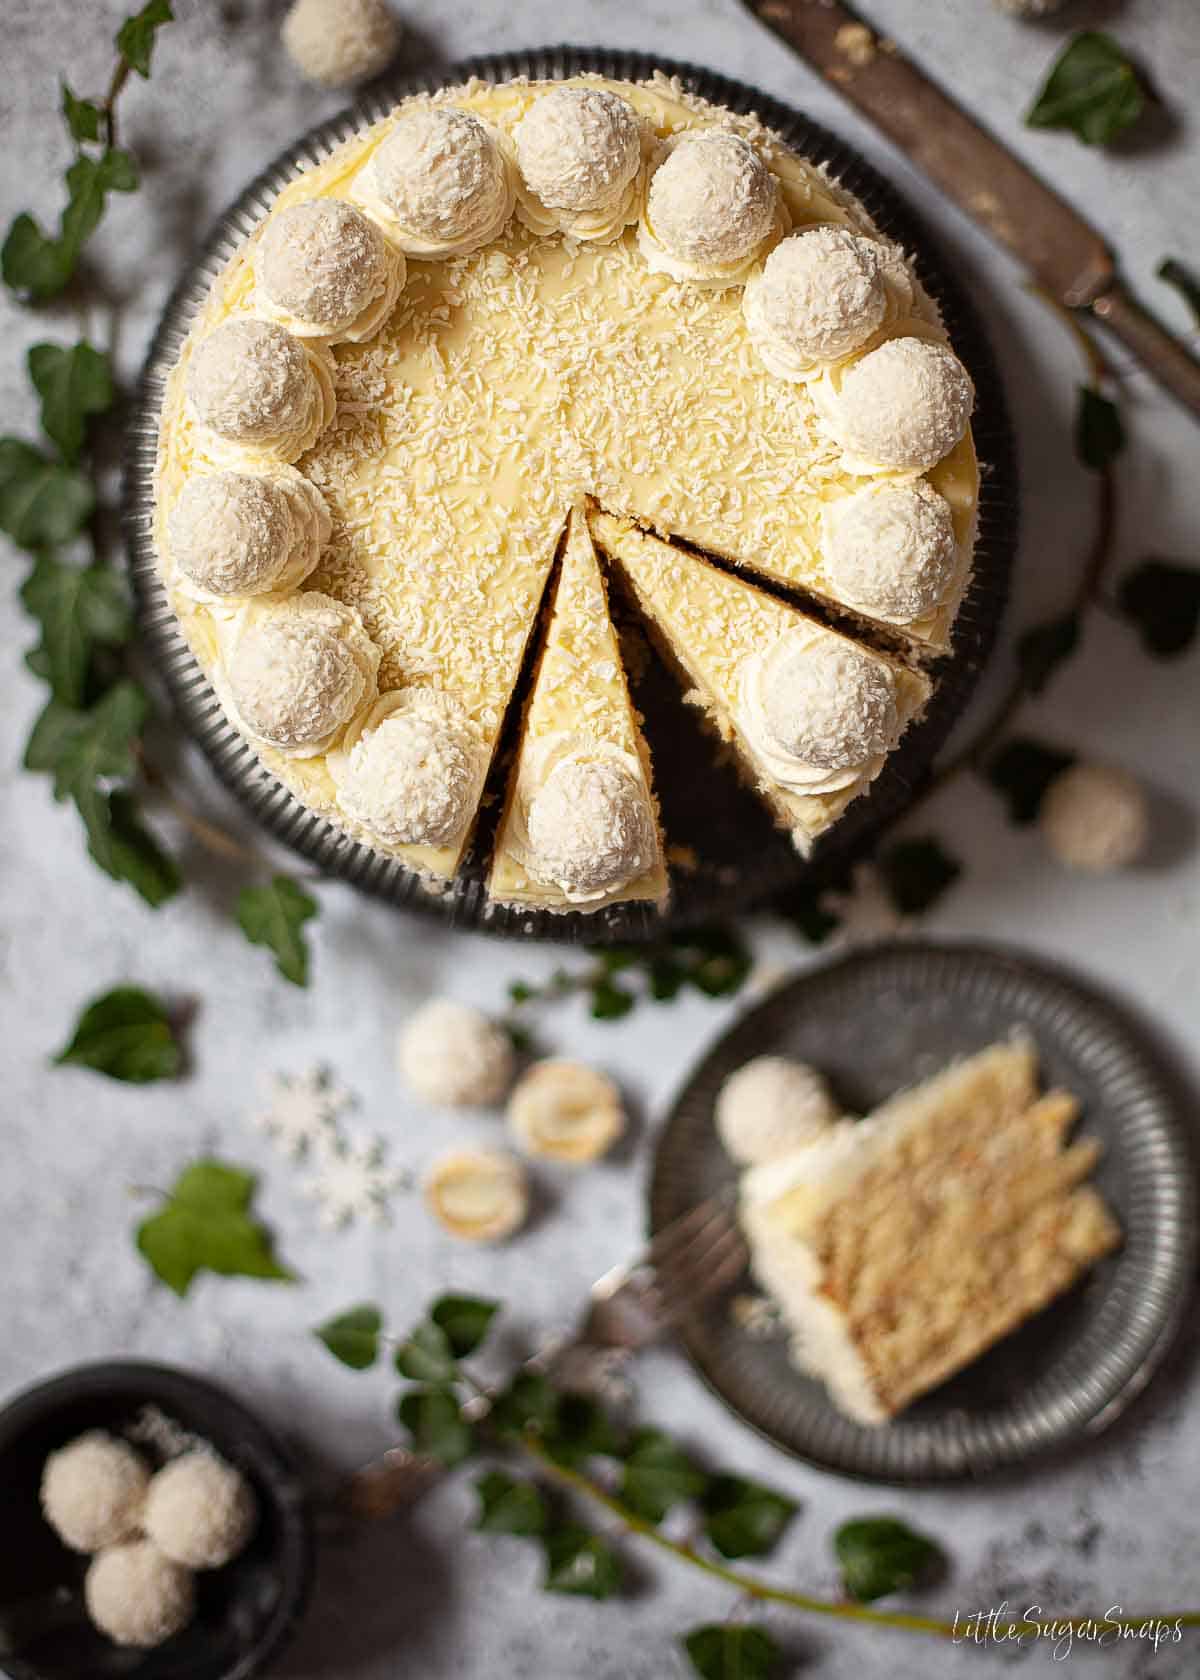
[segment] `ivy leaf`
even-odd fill
[[[1076,453],[1083,464],[1094,472],[1103,472],[1123,450],[1126,440],[1119,409],[1113,402],[1088,385],[1080,385],[1074,435]]]
[[[69,199],[61,217],[59,241],[68,255],[71,273],[83,247],[101,220],[108,192],[131,192],[137,189],[139,179],[136,161],[130,152],[110,148],[98,158],[85,155],[78,157],[65,173]]]
[[[621,1502],[637,1515],[653,1523],[661,1522],[675,1504],[690,1499],[699,1499],[706,1490],[708,1479],[668,1435],[657,1429],[647,1428],[637,1432],[626,1455],[619,1495]]]
[[[930,836],[896,842],[878,857],[878,870],[893,907],[902,915],[918,915],[931,908],[962,873],[961,865],[948,854],[937,839]]]
[[[795,1502],[771,1490],[741,1477],[725,1474],[711,1478],[701,1502],[706,1516],[705,1534],[716,1550],[729,1559],[762,1555],[774,1548],[796,1509]]]
[[[884,1517],[852,1520],[840,1526],[834,1535],[834,1547],[847,1594],[859,1602],[869,1602],[914,1585],[942,1559],[943,1554],[935,1542],[911,1529],[899,1519]]]
[[[179,1296],[185,1296],[197,1272],[206,1270],[224,1276],[243,1276],[272,1281],[293,1282],[295,1276],[276,1260],[270,1234],[250,1213],[257,1182],[255,1176],[214,1159],[196,1161],[183,1170],[159,1212],[142,1223],[137,1230],[137,1247],[158,1277]]]
[[[1200,282],[1181,262],[1173,258],[1166,258],[1159,265],[1156,271],[1156,276],[1176,289],[1190,308],[1196,320],[1197,325],[1200,325]]]
[[[674,938],[671,943],[683,957],[688,981],[705,995],[714,998],[731,995],[740,989],[752,966],[750,954],[737,934],[729,928],[716,925],[687,930]]]
[[[593,1598],[597,1600],[606,1599],[618,1590],[621,1577],[620,1564],[616,1554],[606,1541],[578,1525],[570,1524],[553,1531],[545,1537],[546,1572],[543,1583],[545,1591]]]
[[[623,1018],[633,1009],[636,999],[633,993],[605,978],[596,982],[591,989],[590,1015],[593,1019],[611,1021]]]
[[[1119,585],[1118,602],[1122,613],[1136,624],[1144,644],[1151,653],[1160,657],[1173,657],[1187,650],[1195,639],[1200,622],[1200,569],[1153,558],[1144,562],[1128,573]]]
[[[753,1625],[724,1623],[698,1627],[684,1637],[682,1643],[693,1670],[705,1680],[768,1680],[783,1655],[776,1641],[764,1630]]]
[[[382,1322],[382,1316],[378,1307],[365,1303],[338,1315],[317,1328],[313,1333],[339,1362],[355,1371],[365,1370],[374,1365],[378,1357]]]
[[[308,952],[302,929],[305,922],[317,914],[318,905],[315,900],[287,877],[277,875],[268,885],[244,888],[238,895],[235,906],[236,920],[250,943],[266,945],[274,954],[279,973],[291,983],[302,987],[308,984]]]
[[[564,1393],[558,1397],[551,1420],[542,1428],[547,1451],[559,1462],[569,1466],[576,1466],[595,1456],[618,1456],[620,1451],[620,1442],[605,1411],[595,1398],[577,1393]]]
[[[1145,94],[1137,74],[1116,40],[1098,30],[1075,34],[1058,57],[1025,120],[1033,128],[1072,130],[1086,145],[1106,145],[1137,120],[1144,108]]]
[[[35,303],[45,301],[62,291],[73,272],[76,255],[61,239],[45,234],[29,213],[20,213],[11,224],[0,252],[0,271],[10,289]]]
[[[829,909],[824,902],[828,887],[823,884],[802,886],[791,890],[779,901],[777,907],[796,928],[807,942],[814,945],[821,945],[840,927],[841,917]]]
[[[1075,761],[1075,755],[1025,737],[1017,737],[1006,743],[988,762],[984,771],[987,780],[1006,801],[1011,821],[1018,825],[1028,825],[1036,820],[1045,794],[1052,781]]]
[[[1015,650],[1024,685],[1031,694],[1038,695],[1046,689],[1056,669],[1074,653],[1082,632],[1078,613],[1070,613],[1060,618],[1033,627],[1019,636]]]
[[[52,699],[35,724],[23,759],[25,768],[54,774],[56,799],[86,799],[101,778],[127,779],[137,770],[132,745],[140,734],[149,710],[147,698],[139,685],[126,681],[117,684],[88,711],[74,710]]]
[[[132,626],[131,606],[123,579],[110,568],[96,564],[82,568],[61,562],[52,553],[40,553],[19,595],[25,608],[39,622],[42,632],[41,650],[45,656],[44,674],[56,699],[68,706],[79,707],[82,699],[94,646],[119,646],[128,639]]]
[[[94,102],[76,97],[64,79],[61,83],[62,104],[61,109],[71,136],[76,142],[94,142],[100,139],[102,114],[100,109]]]
[[[144,78],[149,78],[152,52],[157,28],[174,19],[169,0],[150,0],[141,10],[124,21],[116,36],[117,50],[135,71]]]
[[[47,437],[56,444],[67,464],[74,464],[83,445],[89,417],[107,411],[114,401],[114,388],[108,357],[83,340],[68,348],[48,343],[35,344],[28,352],[27,363],[31,381],[41,397],[41,426]]]
[[[409,1338],[396,1352],[395,1365],[399,1374],[422,1383],[437,1385],[452,1384],[458,1373],[446,1334],[436,1324],[427,1321],[418,1325]]]
[[[89,853],[96,864],[114,879],[131,885],[151,908],[158,908],[181,889],[182,879],[178,866],[141,821],[134,796],[126,790],[103,791],[94,787],[75,794],[75,802],[87,831]]]
[[[678,995],[686,980],[685,970],[674,958],[662,956],[652,959],[647,969],[647,986],[650,997],[655,1001],[666,1002],[674,1000]]]
[[[540,1372],[525,1370],[517,1373],[508,1387],[493,1402],[490,1419],[498,1433],[510,1435],[532,1432],[544,1434],[553,1426],[558,1405],[558,1396],[546,1377]]]
[[[535,1484],[527,1480],[518,1480],[501,1471],[490,1471],[475,1480],[475,1488],[480,1500],[480,1512],[474,1527],[479,1531],[525,1537],[541,1535],[547,1527],[548,1511],[544,1498]]]
[[[82,473],[52,461],[32,446],[17,438],[0,438],[0,527],[18,547],[31,550],[67,544],[82,531],[96,504],[92,481]]]
[[[408,1390],[399,1400],[397,1410],[398,1419],[411,1433],[414,1451],[437,1460],[449,1468],[469,1457],[474,1447],[474,1433],[471,1426],[463,1416],[454,1392],[444,1387],[426,1386]]]
[[[137,987],[119,987],[94,999],[82,1012],[70,1041],[54,1058],[55,1065],[70,1065],[88,1068],[115,1080],[140,1084],[175,1078],[180,1072],[182,1059],[180,1046],[164,1004],[152,994]]]
[[[482,1297],[448,1294],[437,1299],[430,1313],[431,1320],[443,1333],[453,1356],[462,1359],[475,1352],[486,1338],[492,1321],[499,1309],[499,1302]]]

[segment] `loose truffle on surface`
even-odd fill
[[[142,1539],[106,1548],[95,1557],[87,1573],[84,1590],[86,1609],[95,1626],[119,1646],[152,1650],[189,1626],[195,1611],[194,1578],[189,1570],[164,1556],[151,1541]]]
[[[1149,836],[1149,811],[1145,791],[1134,777],[1120,768],[1101,764],[1082,763],[1068,767],[1052,780],[1042,802],[1039,815],[1041,833],[1053,855],[1070,869],[1099,875],[1127,867],[1143,855]]]
[[[78,1552],[90,1553],[124,1540],[138,1532],[151,1473],[140,1455],[130,1445],[103,1431],[89,1431],[48,1456],[42,1474],[40,1496],[44,1517],[65,1545]]]
[[[144,1521],[145,1532],[167,1559],[192,1569],[217,1569],[230,1562],[244,1550],[255,1530],[258,1514],[254,1493],[242,1473],[209,1448],[197,1448],[169,1462],[153,1477],[147,1494]]]
[[[413,1093],[432,1103],[447,1107],[482,1106],[502,1100],[512,1078],[515,1060],[512,1045],[506,1033],[479,1010],[449,998],[434,998],[418,1009],[401,1030],[398,1043],[398,1067],[404,1081]]]
[[[400,28],[384,0],[295,0],[284,20],[281,33],[284,49],[302,74],[314,81],[330,87],[344,87],[383,71],[396,52]]]

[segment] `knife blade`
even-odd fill
[[[1088,311],[1120,339],[1172,395],[1200,418],[1200,362],[1129,295],[1106,241],[1066,200],[1045,183],[888,40],[881,41],[870,27],[837,0],[744,0],[750,11],[808,62],[838,92],[886,133],[960,208],[1026,265],[1042,288],[1067,308]]]

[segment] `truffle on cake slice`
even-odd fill
[[[630,103],[608,90],[574,85],[554,88],[539,95],[513,131],[518,165],[517,214],[536,234],[565,233],[585,242],[610,242],[639,217],[645,131]]]

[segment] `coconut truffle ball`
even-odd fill
[[[577,212],[601,209],[621,197],[641,166],[641,136],[637,117],[628,102],[606,90],[581,87],[559,87],[539,97],[514,131],[518,163],[527,186],[549,207]]]
[[[492,130],[474,114],[453,106],[429,106],[404,113],[359,175],[354,188],[364,205],[382,218],[398,245],[415,255],[464,254],[485,244],[499,234],[513,209],[514,192],[510,167]]]
[[[851,457],[878,467],[925,471],[942,459],[964,435],[974,402],[974,388],[964,366],[947,346],[909,336],[886,341],[846,369],[837,385],[812,387],[819,413],[835,442]]]
[[[223,1567],[245,1549],[258,1523],[257,1499],[242,1473],[209,1448],[197,1448],[170,1461],[152,1478],[146,1500],[143,1529],[164,1556],[191,1569],[213,1569]]]
[[[343,87],[383,71],[395,54],[399,33],[396,19],[382,0],[296,0],[284,19],[281,33],[285,50],[303,76],[329,87]]]
[[[88,1554],[137,1534],[151,1474],[132,1446],[100,1430],[88,1432],[48,1456],[42,1474],[40,1496],[43,1515],[64,1544],[76,1551]]]
[[[656,170],[650,183],[645,218],[653,239],[670,258],[703,269],[736,265],[750,259],[772,230],[777,212],[778,188],[775,179],[750,143],[726,129],[684,134]]]
[[[88,1569],[83,1590],[87,1612],[95,1626],[119,1646],[146,1649],[157,1647],[184,1629],[193,1619],[195,1607],[194,1579],[189,1570],[164,1556],[150,1540],[138,1540],[101,1550]]]
[[[334,402],[331,370],[277,323],[241,317],[224,323],[200,341],[192,357],[186,380],[187,395],[199,421],[221,437],[232,442],[278,450],[284,459],[294,459],[309,448],[333,414]]]
[[[187,584],[212,595],[238,597],[297,587],[314,568],[331,531],[330,515],[320,491],[299,474],[286,469],[271,475],[224,471],[194,475],[188,479],[168,519],[171,557]]]
[[[1096,874],[1111,872],[1134,863],[1145,850],[1149,835],[1148,804],[1144,790],[1134,777],[1117,767],[1082,762],[1064,770],[1052,780],[1040,806],[1039,825],[1046,844],[1057,859],[1071,869]]]
[[[749,331],[771,371],[790,372],[793,377],[820,365],[839,361],[863,345],[884,322],[889,306],[879,243],[836,226],[822,226],[784,238],[768,255],[761,271],[747,283],[743,304]]]
[[[308,757],[325,750],[369,699],[375,684],[380,654],[364,629],[357,611],[319,592],[309,591],[272,604],[247,608],[225,672],[234,709],[249,734],[279,750]]]
[[[954,579],[958,557],[952,514],[947,500],[922,479],[910,484],[883,484],[859,491],[825,506],[822,519],[824,565],[829,580],[844,603],[894,623],[913,622],[943,603]]]
[[[510,1096],[507,1108],[508,1125],[519,1145],[532,1155],[577,1164],[590,1163],[610,1149],[625,1129],[625,1115],[618,1088],[605,1074],[583,1064],[561,1059],[548,1059],[537,1063],[519,1079]]]
[[[655,833],[653,817],[642,786],[623,762],[613,758],[582,759],[571,757],[558,762],[530,803],[526,820],[533,867],[541,878],[558,883],[567,894],[596,895],[617,889],[649,868],[655,856]]]
[[[845,641],[824,636],[814,641],[806,629],[786,629],[752,669],[751,707],[758,728],[771,750],[823,771],[841,771],[859,767],[892,748],[898,724],[894,676],[888,666]]]
[[[414,688],[382,696],[347,749],[331,760],[330,769],[336,783],[338,803],[346,813],[390,844],[450,845],[460,837],[473,814],[485,765],[480,740],[464,710],[450,697],[433,688]]]
[[[823,1076],[810,1065],[787,1057],[764,1055],[745,1063],[724,1081],[716,1101],[715,1118],[718,1133],[727,1152],[742,1165],[755,1165],[774,1160],[808,1144],[837,1121],[839,1112]]]
[[[432,1216],[451,1234],[466,1241],[495,1242],[505,1239],[523,1224],[528,1214],[530,1195],[526,1172],[520,1162],[506,1152],[490,1150],[462,1150],[446,1154],[433,1164],[424,1188],[426,1204]]]
[[[366,215],[340,199],[319,198],[291,206],[270,219],[254,252],[258,294],[268,310],[286,317],[286,323],[297,334],[359,341],[373,335],[390,313],[405,277],[404,256],[388,244],[377,227]]]
[[[398,1043],[398,1065],[402,1078],[411,1091],[428,1102],[448,1107],[483,1106],[500,1101],[512,1080],[515,1059],[512,1044],[504,1031],[477,1009],[448,998],[434,998],[418,1009],[401,1031]]]

